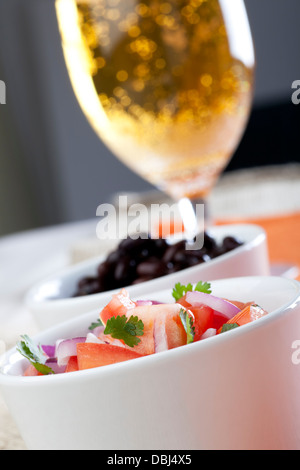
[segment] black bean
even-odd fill
[[[188,265],[190,267],[195,266],[199,264],[199,260],[198,258],[194,256],[191,256],[186,259],[187,266]]]
[[[202,253],[202,255],[197,257],[200,263],[207,262],[211,259],[213,259],[206,253]]]
[[[112,269],[112,265],[107,261],[103,263],[102,263],[98,266],[97,273],[98,279],[103,279],[111,273]]]
[[[173,262],[169,262],[168,264],[167,262],[166,268],[168,271],[169,272],[173,270],[174,268],[174,264]]]
[[[150,253],[148,249],[146,248],[144,248],[138,255],[138,259],[140,259],[140,260],[148,258],[150,255]]]
[[[150,244],[152,244],[152,240],[150,239],[148,235],[141,235],[140,237],[135,239],[130,237],[127,238],[122,241],[119,245],[119,249],[122,250],[127,251],[125,252],[130,253],[133,251],[140,250],[147,247]]]
[[[185,262],[187,258],[187,252],[183,250],[179,251],[177,251],[174,255],[172,259],[173,262],[178,263],[185,263]]]
[[[165,263],[164,263],[159,259],[152,257],[154,258],[149,258],[148,260],[141,263],[137,266],[137,274],[140,276],[153,276],[155,277],[164,275],[167,271]]]
[[[158,239],[155,240],[155,250],[158,255],[161,255],[165,253],[169,246],[166,240],[158,238]]]
[[[170,269],[169,269],[168,273],[170,274],[181,271],[181,270],[186,268],[188,266],[182,266],[184,265],[177,263],[172,264],[173,267]]]
[[[206,231],[204,234],[204,246],[207,251],[211,251],[215,249],[217,247],[217,243]]]
[[[88,285],[93,282],[95,278],[93,277],[86,277],[84,278],[83,278],[79,281],[78,286],[79,288],[83,288],[87,285]]]
[[[195,250],[190,252],[191,253],[201,261],[206,257],[210,258],[209,253],[209,251],[203,248],[204,249],[199,250]]]
[[[122,256],[123,252],[122,254],[121,250],[117,250],[112,252],[107,256],[106,263],[111,264],[116,264]]]
[[[153,277],[151,276],[147,276],[149,277],[143,276],[145,277],[139,277],[133,281],[132,285],[141,284],[139,283],[146,282],[153,279]]]
[[[243,245],[242,244],[242,243],[233,237],[228,236],[224,238],[223,243],[223,247],[226,252],[231,251],[239,246]]]
[[[86,279],[85,282],[81,282],[76,295],[79,296],[83,296],[92,294],[100,291],[101,289],[100,283],[99,283],[97,279],[93,278],[91,279]]]
[[[172,260],[177,252],[178,252],[185,248],[185,241],[182,241],[168,247],[162,259],[165,264],[166,262],[166,264]]]
[[[125,256],[127,257],[122,258],[116,266],[115,270],[114,271],[114,277],[117,282],[120,281],[127,280],[129,284],[130,283],[131,283],[135,276],[136,261],[132,260],[129,256]]]

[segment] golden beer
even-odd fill
[[[57,12],[68,70],[78,99],[85,113],[95,130],[115,155],[129,167],[150,182],[178,200],[183,197],[193,198],[206,196],[236,149],[246,125],[252,101],[254,58],[250,32],[240,1],[223,0],[57,0]],[[245,28],[240,40],[241,28]],[[235,11],[233,3],[239,6]],[[236,18],[239,10],[242,16]]]

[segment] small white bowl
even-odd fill
[[[30,377],[15,376],[24,370],[24,361],[14,348],[6,354],[0,373],[0,390],[28,448],[32,450],[209,450],[300,450],[300,397],[299,365],[293,358],[299,357],[300,345],[300,282],[283,278],[263,276],[212,281],[212,290],[215,295],[242,301],[254,300],[269,311],[268,315],[255,322],[214,337],[172,350],[118,364],[56,376]],[[43,332],[33,339],[40,344],[52,344],[56,339],[82,335],[99,313],[94,311]],[[171,290],[152,292],[152,298],[167,302],[171,300]]]
[[[270,275],[267,242],[267,238],[263,229],[257,225],[243,224],[241,225],[230,225],[214,227],[210,230],[210,234],[220,243],[226,236],[233,236],[245,243],[244,244],[230,252],[212,260],[187,269],[139,284],[127,287],[131,295],[136,297],[140,295],[149,294],[159,289],[168,288],[175,285],[175,282],[194,282],[232,277],[262,275]],[[54,325],[79,315],[90,310],[96,309],[110,300],[112,294],[118,290],[111,291],[79,297],[73,297],[80,279],[90,275],[96,275],[98,265],[104,260],[98,257],[65,269],[34,286],[26,295],[25,302],[37,325],[41,329],[46,329]]]

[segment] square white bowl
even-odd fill
[[[150,294],[159,289],[173,287],[177,281],[183,283],[218,279],[243,276],[270,275],[267,240],[265,231],[260,226],[249,224],[229,225],[213,227],[210,231],[210,235],[220,242],[227,236],[234,236],[244,244],[230,252],[209,261],[184,270],[132,286],[126,287],[133,297]],[[95,258],[74,266],[69,267],[38,283],[30,289],[25,298],[25,303],[32,314],[37,325],[41,329],[45,329],[69,319],[73,318],[87,311],[95,309],[109,301],[112,294],[120,289],[79,297],[72,297],[76,290],[79,280],[87,276],[96,275],[97,268],[104,258]]]
[[[299,366],[292,358],[299,348],[300,330],[300,282],[282,278],[263,276],[212,281],[212,294],[242,301],[253,300],[269,311],[269,315],[232,331],[172,350],[118,364],[56,376],[30,377],[15,376],[23,372],[25,364],[14,348],[2,359],[3,365],[0,372],[0,389],[28,448],[36,450],[154,450],[300,450],[300,396]],[[35,337],[35,341],[42,344],[52,344],[56,339],[82,335],[98,314],[99,309],[49,329]],[[167,302],[171,301],[171,290],[152,292],[152,298]]]

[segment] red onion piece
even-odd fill
[[[55,346],[51,345],[42,345],[41,347],[43,351],[49,358],[53,358],[55,355]]]
[[[136,303],[137,306],[150,306],[154,303],[152,301],[148,300],[137,300]]]
[[[55,356],[57,360],[58,366],[62,366],[67,364],[70,357],[73,356],[77,356],[77,344],[79,343],[83,343],[86,341],[86,337],[76,337],[78,338],[74,338],[65,340],[58,340],[56,344],[55,352]]]
[[[89,334],[87,337],[87,342],[97,342],[101,344],[108,344],[120,347],[125,347],[125,345],[121,340],[112,338],[110,335],[106,335],[102,332],[99,336],[95,337],[95,335],[91,334],[93,335]]]
[[[240,312],[240,309],[233,304],[226,300],[221,298],[216,297],[212,295],[201,292],[196,291],[190,292],[192,291],[186,293],[186,301],[193,306],[198,306],[203,304],[208,306],[214,310],[225,315],[227,319],[230,319]]]
[[[168,350],[168,343],[166,331],[166,323],[165,318],[158,318],[155,320],[154,329],[154,335],[155,353],[156,353]]]
[[[58,365],[57,359],[52,357],[53,358],[49,358],[46,362],[46,365],[52,369],[55,374],[62,374],[64,373],[66,369],[66,365]]]
[[[161,302],[149,300],[137,300],[136,303],[137,306],[142,306],[159,305],[163,303]]]
[[[86,343],[91,343],[104,344],[108,344],[98,336],[91,332],[92,333],[88,333],[86,339]]]
[[[203,334],[200,339],[202,340],[207,338],[215,336],[217,334],[217,330],[213,328],[210,328],[206,330]]]
[[[99,326],[94,329],[92,331],[93,334],[98,337],[103,333],[105,328],[103,327],[105,326]]]

